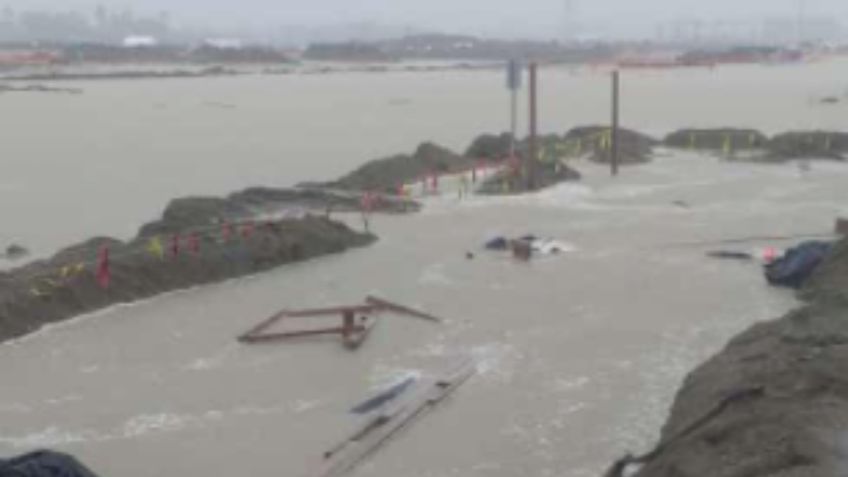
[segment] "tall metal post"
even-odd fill
[[[528,156],[526,159],[526,185],[528,190],[534,190],[536,187],[536,168],[538,160],[537,115],[537,64],[533,61],[529,66],[529,129],[530,127],[529,150]]]
[[[612,74],[612,121],[610,153],[611,165],[611,176],[617,176],[619,167],[619,81],[619,71],[615,70]]]
[[[511,94],[510,130],[511,134],[510,149],[510,158],[515,157],[516,140],[517,130],[517,120],[518,98],[518,89],[512,89],[510,94]]]
[[[510,91],[510,158],[515,157],[517,129],[517,120],[518,92],[521,87],[522,72],[520,63],[516,60],[510,60],[507,66],[507,86]]]

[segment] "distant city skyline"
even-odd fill
[[[131,10],[137,14],[156,18],[165,11],[174,24],[183,28],[217,30],[223,33],[250,34],[257,37],[285,37],[287,28],[293,41],[300,41],[311,35],[322,37],[374,37],[424,31],[456,33],[491,37],[549,39],[585,38],[649,38],[666,37],[680,31],[690,36],[721,33],[755,37],[768,18],[788,24],[802,15],[813,24],[829,18],[831,24],[848,24],[848,0],[533,0],[532,7],[524,2],[500,0],[431,0],[423,1],[389,0],[222,0],[0,0],[0,8],[7,6],[16,10],[76,11],[91,16],[99,4],[113,11]],[[691,26],[699,22],[709,26],[702,28]]]

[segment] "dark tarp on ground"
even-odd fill
[[[485,248],[489,250],[508,250],[508,240],[504,237],[497,237],[492,239],[485,244]]]
[[[497,250],[504,251],[510,249],[510,239],[500,236],[492,239],[487,242],[484,247],[489,250]],[[529,234],[519,238],[518,240],[526,242],[533,242],[539,239],[535,235]]]
[[[0,477],[97,477],[95,474],[71,456],[50,451],[39,451],[6,460],[0,458]]]
[[[796,288],[800,288],[830,251],[833,243],[821,241],[808,241],[790,249],[780,258],[765,266],[765,275],[770,285]]]

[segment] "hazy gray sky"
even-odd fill
[[[92,10],[97,3],[116,8],[128,7],[142,14],[166,10],[182,23],[197,25],[234,26],[240,25],[269,26],[276,24],[328,24],[363,21],[478,33],[497,32],[523,34],[534,32],[544,35],[558,30],[565,22],[566,0],[99,0],[0,0],[0,5],[9,5],[15,8],[47,8]],[[729,19],[760,16],[795,15],[802,1],[809,16],[827,16],[848,19],[848,0],[571,0],[579,20],[585,29],[602,31],[604,24],[627,30],[652,28],[659,21],[697,17]]]

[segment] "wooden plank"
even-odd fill
[[[345,329],[341,327],[330,328],[274,333],[267,333],[242,337],[239,341],[246,343],[258,343],[283,340],[287,339],[308,337],[324,335],[341,335]],[[362,327],[354,327],[353,332],[360,332],[365,329]]]
[[[257,335],[273,325],[277,322],[285,317],[288,311],[283,310],[263,321],[241,335],[239,336],[238,340],[243,342],[249,340],[252,336]]]
[[[367,302],[378,307],[389,310],[434,322],[440,323],[444,322],[441,318],[425,313],[373,296],[368,296],[366,299]]]
[[[291,317],[296,317],[300,318],[307,317],[315,317],[329,315],[340,315],[346,311],[358,314],[364,313],[365,314],[372,313],[379,310],[375,309],[375,306],[371,304],[362,305],[342,306],[290,311],[286,312],[286,316]]]
[[[349,437],[333,448],[324,453],[324,459],[314,477],[338,477],[354,469],[357,465],[425,413],[431,410],[441,402],[476,373],[476,365],[472,362],[466,362],[445,376],[419,383],[407,399],[400,399],[369,420]]]

